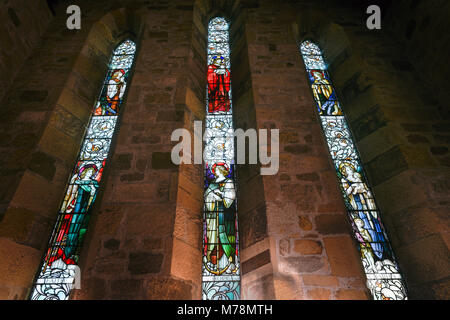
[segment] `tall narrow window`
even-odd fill
[[[351,224],[354,236],[358,244],[360,256],[367,280],[367,285],[374,299],[379,300],[402,300],[407,299],[406,290],[397,264],[381,220],[379,211],[377,207],[363,170],[361,161],[355,146],[340,104],[333,87],[321,51],[318,46],[309,41],[303,41],[300,49],[304,60],[320,120],[327,142],[330,154],[340,181],[340,186],[348,212],[348,216]]]
[[[236,196],[234,150],[234,132],[232,116],[231,75],[230,67],[229,26],[225,18],[218,17],[211,19],[208,28],[207,60],[208,58],[207,80],[206,121],[204,157],[205,161],[205,181],[203,223],[203,241],[202,294],[204,300],[235,300],[240,299],[240,274]]]
[[[136,50],[136,44],[127,39],[116,48],[110,61],[109,68],[100,96],[94,107],[91,117],[77,161],[69,180],[64,199],[60,207],[56,224],[54,228],[31,295],[31,300],[67,300],[77,276],[77,267],[83,239],[87,229],[90,212],[95,200],[109,153],[111,141],[113,137],[127,84],[131,67],[133,63]]]

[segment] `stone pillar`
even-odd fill
[[[419,72],[421,65],[409,53],[402,41],[393,36],[391,23],[386,23],[382,30],[361,32],[346,21],[340,21],[341,25],[334,23],[319,23],[320,19],[314,25],[316,38],[329,64],[329,71],[339,95],[358,148],[392,245],[407,285],[410,299],[444,299],[449,296],[447,292],[450,261],[448,246],[448,222],[444,212],[448,212],[448,183],[449,179],[448,160],[448,148],[444,146],[445,136],[449,127],[448,114],[439,102],[445,93],[433,93],[434,85],[430,86]],[[397,21],[396,10],[391,13],[401,27],[409,22]],[[414,50],[422,52],[429,51],[418,44]],[[437,76],[434,82],[441,82]]]
[[[94,213],[86,243],[88,244],[81,257],[82,282],[81,289],[73,298],[80,299],[190,299],[199,297],[199,283],[193,284],[193,278],[200,279],[201,266],[200,251],[200,212],[195,209],[201,196],[193,193],[202,186],[195,177],[200,175],[195,168],[174,165],[171,160],[171,149],[177,143],[169,141],[173,130],[192,125],[186,87],[189,71],[189,49],[192,33],[192,7],[179,8],[175,3],[156,7],[144,6],[139,8],[140,19],[144,24],[142,34],[138,41],[137,58],[128,96],[125,104],[108,178],[104,182],[103,196],[99,201],[98,211]],[[198,268],[191,267],[198,261]]]
[[[338,186],[338,181],[329,157],[316,112],[297,43],[290,24],[294,19],[295,10],[288,5],[276,5],[260,1],[260,7],[248,10],[246,23],[249,63],[255,104],[257,128],[280,129],[280,170],[276,176],[262,176],[265,204],[264,209],[267,221],[267,238],[253,245],[254,256],[251,260],[254,268],[247,277],[265,273],[273,284],[273,295],[261,296],[261,287],[255,286],[247,292],[250,297],[281,299],[368,299],[358,254],[346,223],[346,212]]]
[[[0,82],[0,101],[7,94],[14,80],[34,49],[39,45],[42,36],[45,32],[53,18],[52,14],[45,0],[38,0],[30,2],[25,0],[17,0],[15,1],[4,1],[0,6],[0,21],[3,21],[0,25],[0,41],[3,50],[0,51],[0,71],[2,75]]]

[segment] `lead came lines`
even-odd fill
[[[208,38],[207,57],[208,61],[207,80],[206,121],[204,157],[205,161],[204,221],[203,230],[203,300],[235,300],[240,299],[240,267],[238,245],[237,212],[236,202],[234,150],[234,131],[232,119],[232,103],[230,62],[228,36],[228,24],[225,19],[218,17],[210,21],[208,31]]]
[[[134,42],[126,40],[116,48],[110,62],[106,78],[98,100],[95,105],[76,164],[69,181],[63,201],[60,207],[55,226],[33,290],[30,299],[35,300],[67,300],[73,287],[77,275],[79,255],[88,224],[90,209],[95,201],[97,193],[110,148],[111,140],[114,134],[118,115],[126,89],[129,72],[133,62],[136,49]]]
[[[320,48],[310,41],[304,41],[300,47],[318,112],[331,157],[335,166],[336,172],[340,180],[340,185],[351,223],[354,236],[358,243],[361,259],[367,280],[367,285],[372,295],[375,300],[402,300],[407,299],[406,290],[381,220],[374,198],[365,178],[359,156],[353,142],[351,134],[327,72],[327,68],[322,56]]]

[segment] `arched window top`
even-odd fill
[[[118,46],[114,51],[114,55],[115,55],[134,54],[136,50],[136,45],[132,40],[128,39],[119,44]]]
[[[215,17],[210,20],[208,28],[210,32],[213,31],[228,31],[229,27],[229,23],[227,21],[224,17]]]
[[[130,69],[132,67],[136,51],[136,44],[130,40],[125,40],[114,50],[110,60],[109,67],[99,97],[95,103],[79,155],[68,181],[64,198],[59,210],[56,222],[38,273],[30,298],[34,300],[67,300],[74,285],[76,285],[79,259],[84,237],[88,227],[89,216],[100,186],[104,169],[107,164],[110,152],[111,141],[116,131],[119,113],[123,103],[123,98],[127,88]]]
[[[320,49],[316,44],[309,40],[306,40],[300,45],[300,49],[304,59],[305,63],[307,69],[325,70],[328,68],[327,67],[323,59],[322,51]]]
[[[304,55],[322,55],[322,53],[320,49],[316,44],[309,40],[306,40],[302,42],[301,47],[301,53]]]
[[[112,69],[119,68],[123,68],[127,69],[131,67],[133,62],[136,49],[136,44],[132,41],[128,39],[124,41],[114,50],[113,55],[111,59],[110,68]]]
[[[231,81],[229,38],[227,21],[221,17],[215,17],[209,22],[207,52],[208,56],[207,75],[206,116],[204,158],[205,162],[205,171],[203,221],[203,238],[202,296],[204,300],[240,300],[240,272],[236,193],[235,185],[234,138],[233,133]]]
[[[381,219],[381,216],[372,191],[364,172],[363,166],[354,142],[353,138],[329,75],[320,48],[310,40],[301,43],[300,50],[303,58],[319,117],[332,161],[337,175],[354,236],[360,252],[360,257],[367,280],[367,286],[375,300],[400,300],[407,299],[406,289]]]
[[[208,42],[207,47],[208,61],[208,65],[214,64],[215,59],[220,59],[224,62],[224,66],[228,69],[230,69],[230,60],[229,37],[229,25],[225,18],[221,17],[215,17],[210,20],[208,27]]]

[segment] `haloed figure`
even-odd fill
[[[77,173],[72,177],[70,186],[67,191],[66,197],[61,208],[61,226],[55,240],[57,245],[53,248],[50,248],[51,252],[48,261],[49,263],[60,258],[67,264],[75,264],[76,257],[78,246],[81,237],[80,230],[86,227],[87,219],[87,211],[95,199],[98,186],[98,182],[96,179],[98,175],[98,167],[94,164],[90,163],[80,167]]]
[[[342,115],[341,111],[338,104],[334,90],[330,83],[326,78],[323,72],[318,70],[312,70],[310,73],[313,78],[312,89],[313,93],[318,105],[320,115]]]
[[[87,211],[95,199],[98,184],[102,171],[93,163],[79,163],[78,168],[72,178],[59,214],[57,226],[52,237],[52,241],[50,246],[47,251],[43,266],[40,275],[41,284],[37,285],[33,293],[33,300],[67,300],[72,283],[63,281],[73,281],[74,273],[72,266],[77,266],[80,251],[80,247],[87,227],[88,220]]]
[[[235,190],[233,180],[227,177],[230,171],[225,163],[220,162],[213,165],[211,170],[215,178],[209,185],[205,192],[206,221],[207,227],[205,243],[205,248],[206,254],[204,263],[207,269],[212,273],[218,275],[227,271],[232,273],[236,265],[235,256],[236,253],[234,207],[232,205],[235,199]]]
[[[106,89],[106,98],[101,98],[99,104],[95,110],[94,115],[116,115],[118,111],[119,107],[120,100],[123,96],[125,92],[126,85],[124,79],[125,74],[125,70],[121,69],[113,70],[111,76]]]
[[[77,213],[82,213],[86,212],[90,205],[95,199],[96,192],[98,187],[98,181],[95,179],[98,171],[97,165],[91,163],[80,167],[77,173],[72,177],[70,185],[68,189],[66,197],[68,197],[67,202],[65,201],[62,208],[63,212],[70,213],[74,212]]]
[[[229,95],[230,85],[230,74],[229,70],[225,66],[225,61],[224,57],[220,56],[213,56],[212,64],[208,66],[207,78],[208,84],[208,112],[213,113],[225,113],[230,110],[231,104]]]
[[[346,162],[342,162],[339,167],[339,171],[341,172],[342,176],[341,182],[344,188],[353,209],[357,211],[358,217],[363,224],[362,228],[366,230],[371,240],[370,244],[376,256],[381,259],[383,255],[383,247],[381,243],[385,241],[372,195],[366,184],[362,180],[362,176],[351,163]]]

